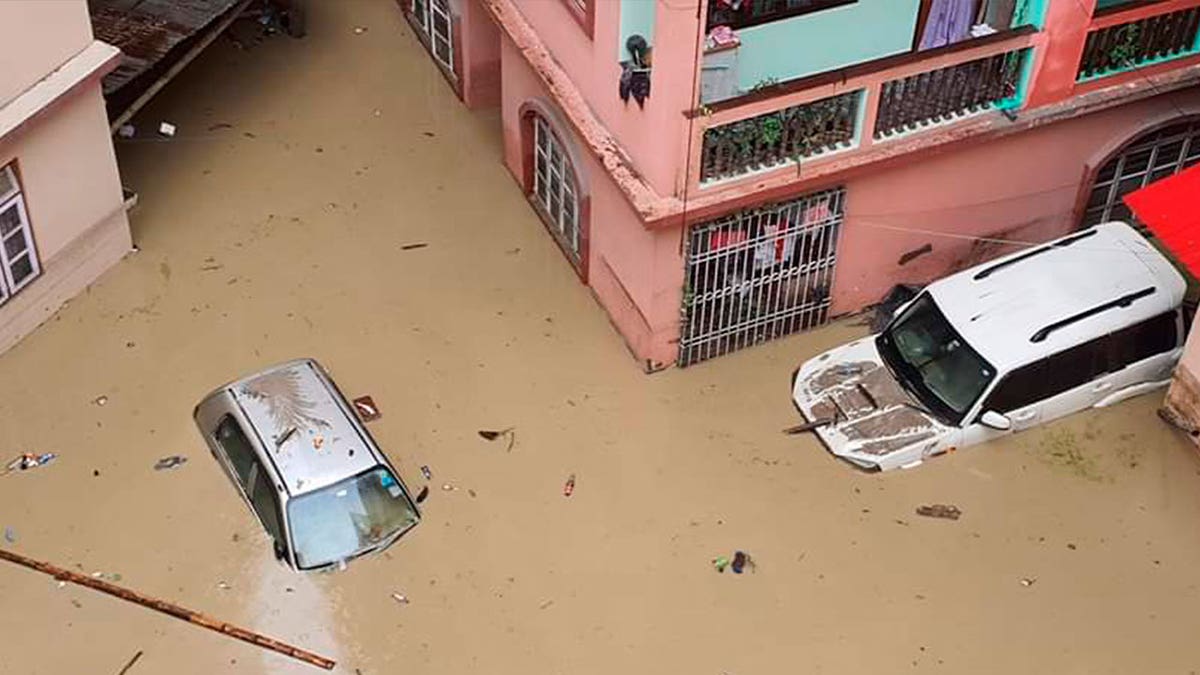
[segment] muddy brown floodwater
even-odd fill
[[[175,139],[122,142],[118,149],[125,182],[142,196],[133,224],[140,249],[0,360],[0,450],[59,453],[54,464],[0,478],[0,525],[13,529],[15,551],[85,572],[120,576],[121,583],[333,657],[340,673],[766,674],[771,673],[1186,673],[1199,667],[1200,463],[1190,444],[1156,420],[1154,395],[882,476],[861,473],[827,455],[812,439],[779,433],[796,422],[787,382],[796,363],[862,331],[838,325],[689,368],[644,376],[501,167],[498,115],[464,111],[419,47],[392,1],[315,2],[307,40],[273,39],[247,52],[220,41],[140,115],[144,128],[168,120],[180,128]],[[303,355],[321,359],[349,396],[371,394],[384,416],[369,427],[415,489],[426,483],[418,467],[430,466],[432,488],[423,523],[383,556],[357,561],[344,573],[299,577],[276,564],[261,529],[212,460],[189,419],[193,405],[213,386],[267,364]],[[152,612],[15,567],[0,566],[0,673],[116,673],[139,649],[145,653],[128,674],[311,673],[317,670]],[[717,574],[710,561],[737,549],[750,552],[758,566],[744,575]],[[917,517],[915,507],[936,502],[963,509],[958,521]],[[516,442],[482,440],[477,430],[515,427]],[[154,471],[155,461],[178,453],[190,461],[172,471]],[[563,483],[573,473],[576,491],[564,498]]]

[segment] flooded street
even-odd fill
[[[645,376],[502,166],[499,112],[470,113],[457,101],[391,0],[314,1],[307,39],[272,38],[247,51],[221,39],[140,114],[138,138],[117,142],[123,181],[141,196],[131,219],[139,249],[0,360],[0,449],[60,455],[48,466],[0,477],[0,528],[11,527],[13,551],[118,583],[336,659],[336,673],[755,674],[780,673],[1188,673],[1199,669],[1200,459],[1190,442],[1155,418],[1159,393],[885,475],[864,474],[830,456],[812,437],[780,434],[798,421],[787,388],[796,364],[865,330],[840,324],[691,367]],[[344,573],[299,575],[275,562],[268,537],[210,455],[191,418],[193,407],[212,388],[276,362],[307,356],[318,358],[349,397],[370,394],[384,415],[368,427],[414,490],[431,485],[422,523],[382,555],[355,561]],[[129,674],[320,673],[308,666],[104,595],[8,564],[0,567],[0,674],[115,673],[141,650]],[[718,574],[710,561],[739,549],[754,555],[755,572]],[[964,512],[958,521],[922,518],[916,506],[954,503]],[[516,443],[483,440],[477,431],[510,427]],[[155,461],[174,454],[189,460],[174,470],[154,471]],[[174,139],[151,134],[161,120],[178,125]],[[562,485],[572,473],[578,486],[568,499]]]

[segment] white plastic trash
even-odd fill
[[[118,135],[122,138],[132,138],[136,132],[136,128],[131,124],[123,124],[118,130]]]
[[[159,133],[165,136],[171,137],[175,135],[176,131],[176,126],[170,123],[166,122],[161,122],[159,129]]]

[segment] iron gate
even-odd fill
[[[836,188],[767,207],[739,212],[692,228],[687,241],[681,335],[678,365],[682,367],[765,341],[822,325],[828,321],[831,288],[839,232],[843,221],[844,188]]]

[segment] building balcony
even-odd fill
[[[805,162],[819,162],[829,156],[915,134],[986,112],[1020,107],[1036,28],[1028,27],[922,52],[902,54],[788,83],[764,87],[743,96],[699,108],[695,119],[704,127],[698,139],[700,151],[696,181],[705,188]]]
[[[701,105],[739,97],[762,87],[874,62],[889,57],[917,54],[929,55],[945,47],[970,44],[1040,25],[1046,8],[1043,0],[889,0],[885,2],[860,0],[709,0],[704,54],[701,64]]]
[[[1163,7],[1141,3],[1124,3],[1100,8],[1086,39],[1077,74],[1077,80],[1083,82],[1195,54],[1200,53],[1200,6],[1193,6],[1136,18],[1126,18],[1133,14],[1144,14],[1146,10],[1167,9],[1180,3],[1161,3]]]

